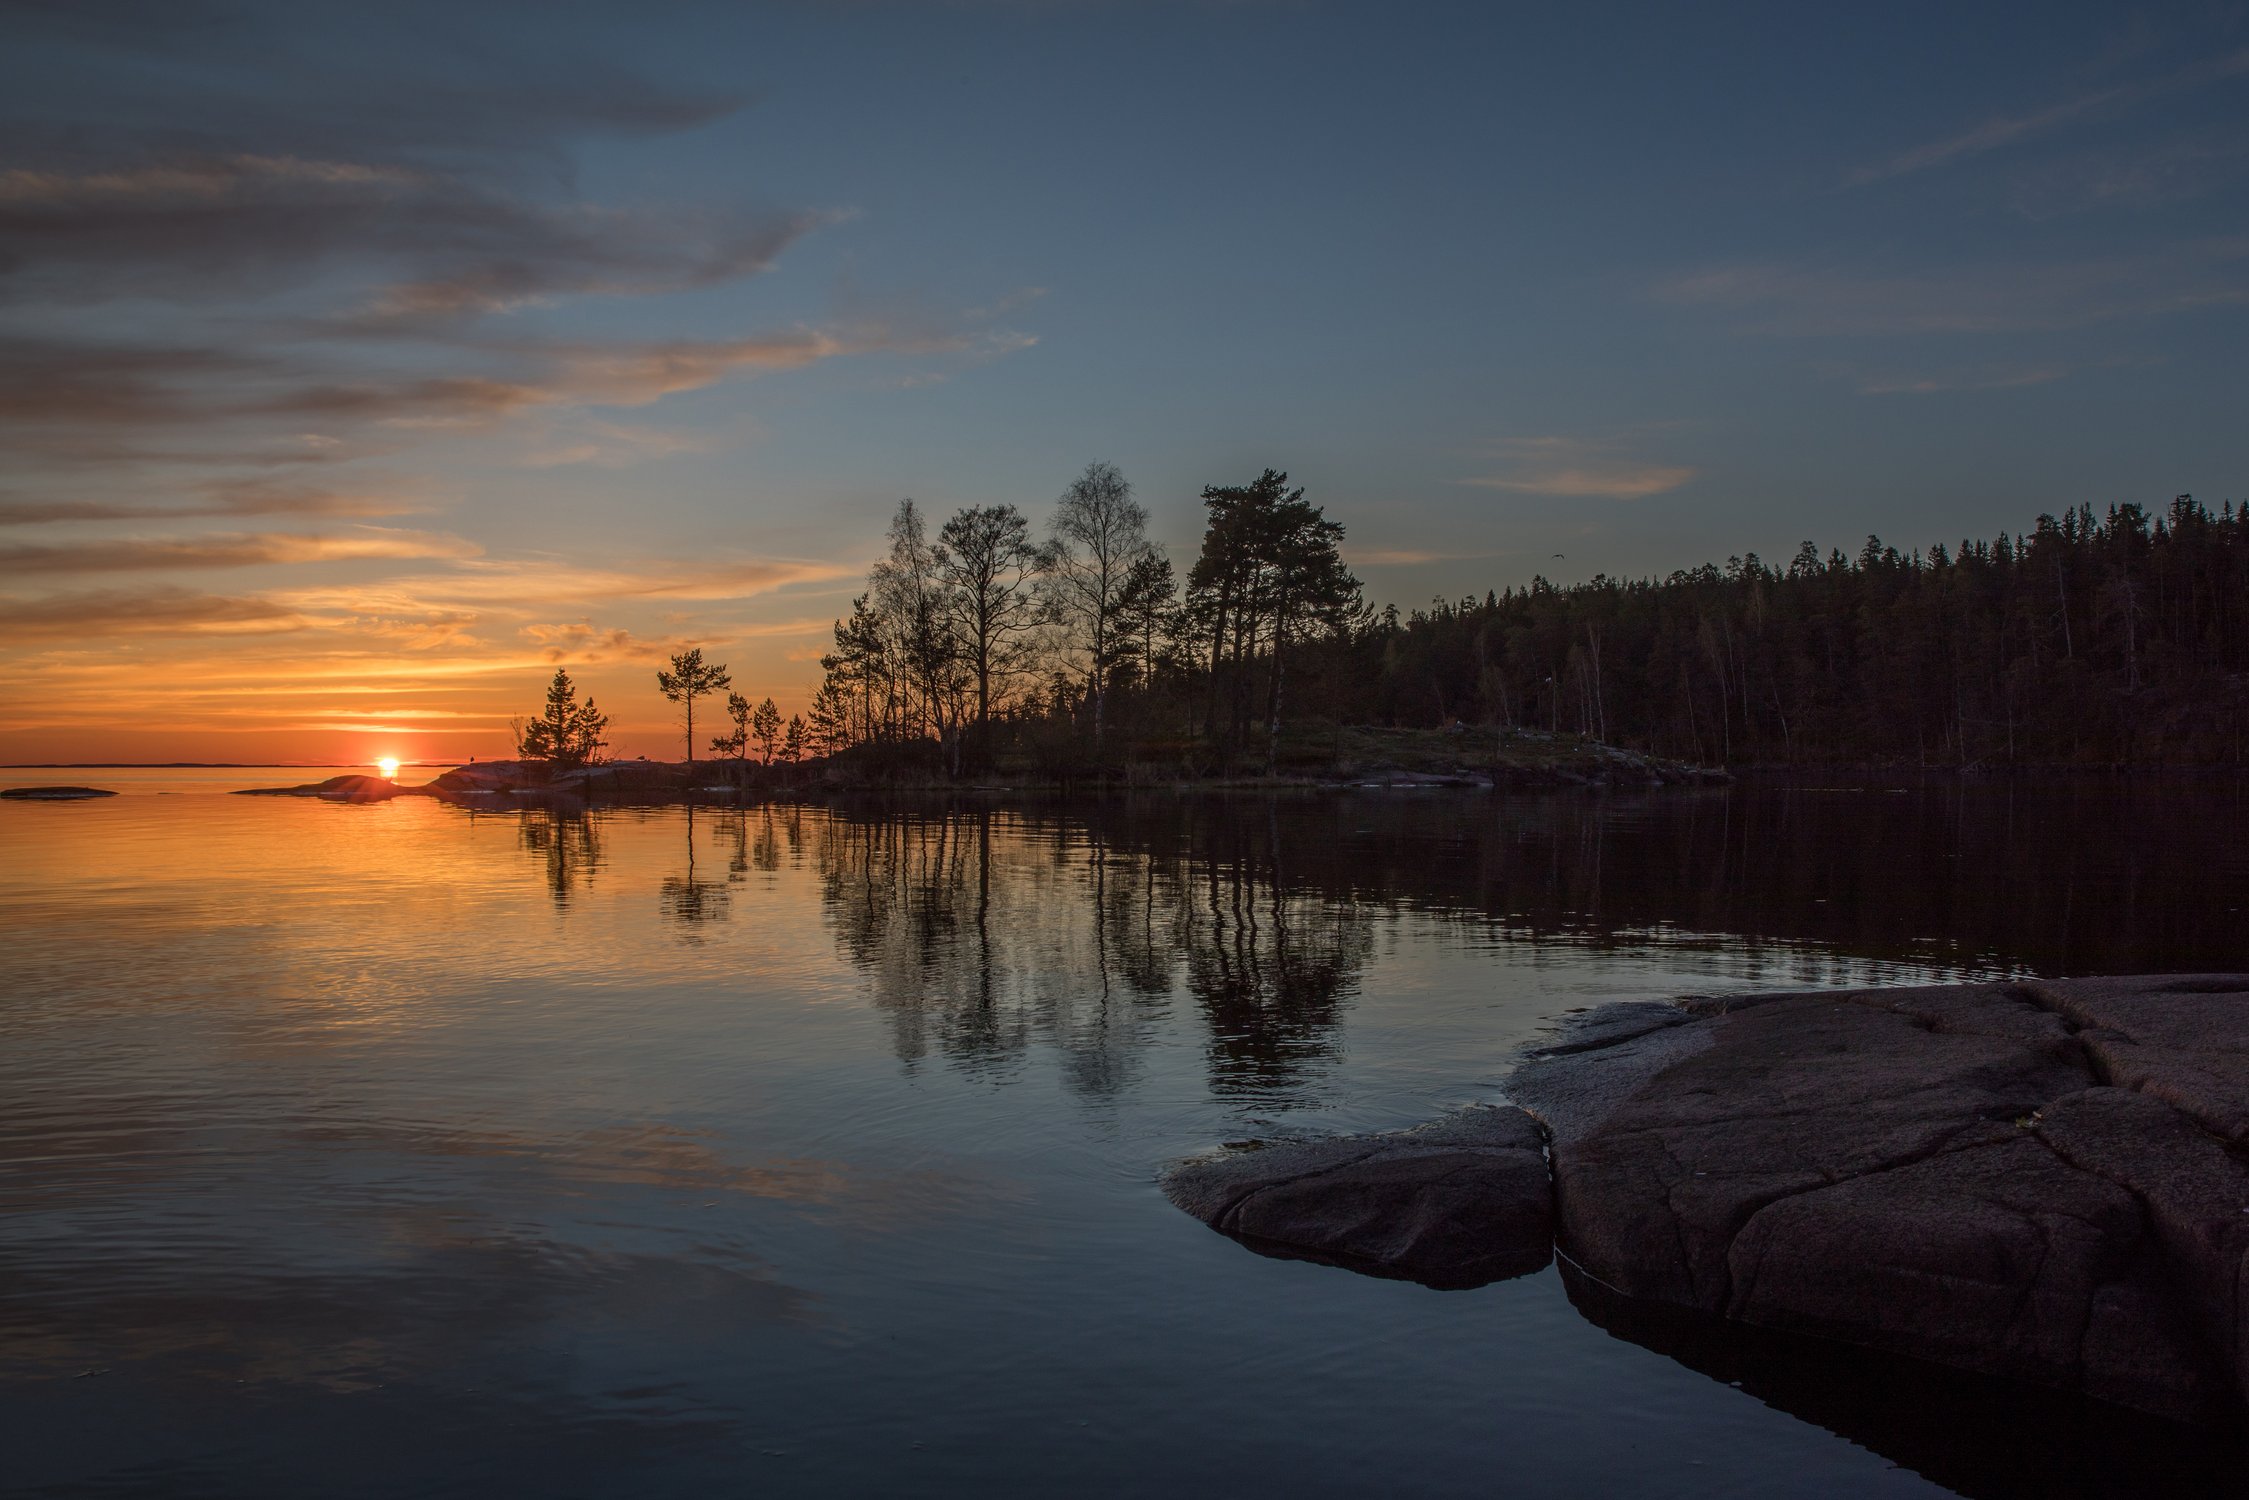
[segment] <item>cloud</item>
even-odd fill
[[[568,190],[568,152],[582,137],[689,130],[733,112],[743,100],[644,79],[607,61],[597,28],[542,15],[540,47],[521,45],[525,19],[456,7],[358,28],[342,47],[332,25],[282,10],[195,7],[207,25],[159,6],[140,28],[97,25],[37,6],[10,17],[10,88],[0,89],[0,351],[0,440],[21,465],[92,469],[183,463],[253,466],[344,460],[373,443],[397,447],[416,429],[476,426],[539,407],[642,405],[743,372],[792,369],[868,344],[807,327],[713,339],[552,343],[479,331],[511,313],[572,298],[661,296],[722,286],[770,270],[791,245],[844,215],[817,207],[586,201]],[[140,504],[83,496],[43,511],[57,519],[132,519]]]
[[[1484,559],[1502,555],[1498,553],[1445,550],[1385,549],[1368,551],[1346,548],[1347,557],[1353,566],[1368,567],[1414,567],[1432,563]]]
[[[663,653],[662,647],[654,643],[636,641],[629,630],[615,627],[599,628],[586,621],[561,624],[536,624],[523,627],[519,634],[536,644],[545,660],[558,664],[571,661],[591,663],[620,658],[653,659]]]
[[[2026,172],[2011,189],[2008,202],[2018,213],[2035,221],[2109,209],[2145,210],[2213,194],[2240,178],[2249,167],[2249,134],[2232,125],[2221,129],[2190,132],[2150,146],[2120,147],[2073,155]]]
[[[198,411],[187,394],[194,388],[271,369],[266,361],[239,353],[194,346],[133,345],[11,337],[0,341],[0,423],[34,429],[56,423],[84,426],[150,425],[190,420]]]
[[[1697,471],[1690,467],[1650,465],[1611,465],[1596,467],[1570,467],[1512,477],[1489,476],[1466,479],[1463,484],[1516,492],[1558,496],[1628,499],[1644,498],[1677,488],[1692,479]]]
[[[160,587],[75,592],[30,599],[0,596],[0,635],[16,642],[128,635],[206,636],[300,632],[308,623],[297,613],[266,599],[215,596],[178,588]]]
[[[1612,454],[1626,439],[1550,435],[1508,439],[1495,446],[1503,471],[1455,481],[1466,486],[1566,498],[1643,499],[1675,489],[1695,478],[1698,471],[1686,466],[1648,463]]]
[[[323,536],[275,533],[218,534],[170,539],[112,539],[0,546],[0,574],[29,574],[181,570],[372,559],[466,558],[478,550],[463,539],[426,533],[369,529],[358,533]]]
[[[2020,114],[1996,116],[1967,130],[1926,143],[1854,172],[1848,180],[1851,185],[1865,185],[1916,173],[2044,135],[2083,119],[2124,110],[2153,99],[2249,74],[2249,48],[2194,63],[2161,77],[2118,84],[2085,92]]]
[[[528,467],[545,468],[584,464],[613,469],[683,453],[709,451],[714,440],[706,436],[586,417],[548,426],[519,461]]]
[[[280,515],[361,519],[407,514],[420,507],[409,501],[380,495],[248,479],[207,482],[191,487],[192,498],[181,500],[100,500],[78,499],[26,500],[0,497],[0,526],[52,523]]]
[[[220,159],[140,160],[80,173],[16,169],[0,172],[0,301],[82,305],[128,298],[178,301],[225,293],[265,300],[328,275],[351,278],[355,307],[314,328],[327,332],[374,331],[401,322],[425,327],[575,294],[644,295],[712,286],[766,271],[789,246],[836,216],[815,211],[675,210],[538,202],[466,180],[377,160],[310,160],[296,156],[240,155]]]
[[[578,22],[577,8],[439,5],[388,6],[400,24],[343,25],[329,6],[249,6],[220,0],[113,0],[106,5],[17,4],[8,8],[10,49],[22,63],[15,88],[0,96],[0,122],[23,147],[107,154],[152,140],[209,155],[266,152],[277,139],[312,157],[371,155],[492,170],[505,165],[553,166],[559,144],[590,135],[671,135],[733,115],[749,101],[741,92],[696,89],[637,73]]]
[[[1675,277],[1655,289],[1660,301],[1735,314],[1742,332],[1779,336],[1879,336],[2059,330],[2120,319],[2150,317],[2242,304],[2249,299],[2249,235],[2188,241],[2139,254],[2040,264],[1990,264],[1905,273],[1773,263],[1719,266]]]
[[[1028,344],[1023,336],[978,331],[935,332],[866,327],[838,332],[802,328],[724,339],[678,339],[590,342],[522,342],[485,346],[496,367],[471,373],[347,376],[277,354],[253,355],[190,347],[72,344],[24,338],[0,345],[0,429],[14,429],[10,442],[38,451],[53,445],[69,451],[87,443],[86,432],[224,433],[235,451],[254,432],[300,456],[318,458],[334,433],[305,433],[304,427],[472,428],[536,409],[562,407],[638,408],[739,375],[790,371],[843,356],[937,354],[987,358]]]
[[[740,600],[810,582],[823,582],[851,575],[851,570],[833,564],[798,560],[753,559],[726,563],[650,563],[635,567],[594,568],[554,559],[465,559],[446,572],[389,578],[373,582],[287,588],[271,595],[301,612],[409,618],[456,609],[496,613],[531,620],[566,609],[619,604]]]

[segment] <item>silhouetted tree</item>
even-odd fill
[[[523,724],[517,738],[517,753],[526,760],[545,761],[557,770],[575,769],[594,762],[606,746],[605,733],[609,719],[598,711],[590,695],[583,704],[578,703],[575,686],[565,669],[558,668],[548,690],[542,715]]]
[[[711,739],[710,748],[714,753],[730,756],[737,762],[737,783],[743,779],[741,768],[745,764],[751,737],[751,705],[740,694],[730,691],[727,698],[726,713],[733,727],[729,732]]]
[[[694,763],[694,703],[696,699],[731,687],[730,674],[722,664],[705,664],[701,648],[692,648],[672,656],[669,670],[658,670],[659,689],[668,700],[682,704],[685,712],[685,738],[687,765],[691,775]]]
[[[1347,634],[1361,589],[1339,555],[1344,528],[1305,500],[1303,488],[1288,489],[1287,474],[1268,469],[1252,485],[1204,489],[1207,522],[1202,551],[1189,576],[1188,607],[1209,639],[1206,733],[1224,748],[1239,747],[1250,723],[1253,668],[1262,657],[1266,666],[1267,760],[1275,754],[1290,648],[1311,634]]]
[[[1176,639],[1179,627],[1176,578],[1170,558],[1159,549],[1153,548],[1135,559],[1126,576],[1118,604],[1118,634],[1127,654],[1119,659],[1131,661],[1145,690],[1155,683],[1165,647]]]
[[[763,764],[770,766],[775,757],[782,728],[782,720],[772,699],[768,697],[759,703],[749,718],[749,731],[759,745]]]
[[[1049,579],[1056,616],[1063,628],[1066,648],[1082,654],[1096,752],[1103,742],[1110,677],[1132,648],[1126,605],[1135,568],[1157,554],[1145,534],[1148,511],[1132,499],[1130,485],[1116,465],[1095,462],[1062,493],[1052,519]]]
[[[844,689],[830,669],[830,676],[824,681],[812,700],[808,721],[809,741],[822,753],[834,755],[851,742],[851,710]]]
[[[941,530],[936,560],[953,637],[973,679],[978,737],[987,741],[996,691],[1000,694],[1030,656],[1028,634],[1039,618],[1032,585],[1044,566],[1045,554],[1032,539],[1027,521],[1012,505],[966,508],[949,519]]]

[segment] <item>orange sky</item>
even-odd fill
[[[654,673],[670,651],[695,644],[732,669],[738,691],[800,711],[818,680],[817,657],[828,642],[839,578],[847,588],[861,570],[823,563],[741,561],[576,563],[488,559],[456,539],[434,538],[413,558],[328,564],[293,554],[264,568],[272,585],[219,597],[170,578],[153,586],[78,591],[55,598],[41,619],[19,609],[1,649],[0,761],[177,760],[367,763],[383,756],[451,762],[509,752],[508,719],[537,712],[554,665],[563,663],[611,716],[614,752],[676,757],[683,748],[675,709],[658,695]],[[714,704],[699,704],[697,738],[718,725]]]

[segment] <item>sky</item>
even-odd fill
[[[1984,538],[2064,507],[2249,495],[2249,6],[1903,5],[1872,7],[805,0],[774,4],[363,4],[0,0],[0,760],[452,761],[501,755],[561,664],[611,713],[617,752],[677,755],[679,731],[653,677],[671,651],[700,645],[749,697],[801,709],[895,505],[1017,504],[1037,522],[1089,461],[1119,464],[1182,565],[1198,545],[1201,489],[1282,468],[1338,521],[1370,599],[1404,606],[1547,579],[1656,575],[1741,554]]]

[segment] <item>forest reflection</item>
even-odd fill
[[[1300,1094],[1335,1053],[1337,1029],[1372,949],[1373,916],[1356,903],[1331,901],[1289,879],[1291,844],[1271,804],[1212,819],[1191,838],[1121,839],[1108,819],[1069,820],[990,810],[822,820],[816,845],[823,899],[838,941],[851,961],[868,972],[902,1060],[938,1055],[971,1069],[1004,1068],[1036,1041],[1059,1049],[1072,1088],[1086,1094],[1111,1094],[1133,1081],[1147,1042],[1166,1023],[1182,991],[1202,1021],[1211,1086],[1220,1095],[1286,1097]]]
[[[673,852],[654,882],[663,925],[688,943],[757,904],[740,895],[753,873],[811,881],[833,943],[866,978],[900,1060],[1005,1074],[1034,1049],[1052,1049],[1076,1093],[1114,1095],[1142,1073],[1155,1041],[1195,1036],[1214,1092],[1278,1104],[1317,1093],[1384,926],[1410,912],[1472,929],[1476,940],[1622,950],[1667,946],[1720,951],[1743,982],[1858,982],[1882,970],[2080,973],[2239,968],[2249,859],[2249,791],[2230,783],[2099,780],[1887,788],[1755,786],[1631,796],[1153,796],[1014,805],[771,805],[523,813],[519,846],[541,862],[554,904],[566,909],[601,873],[620,817],[667,831]]]

